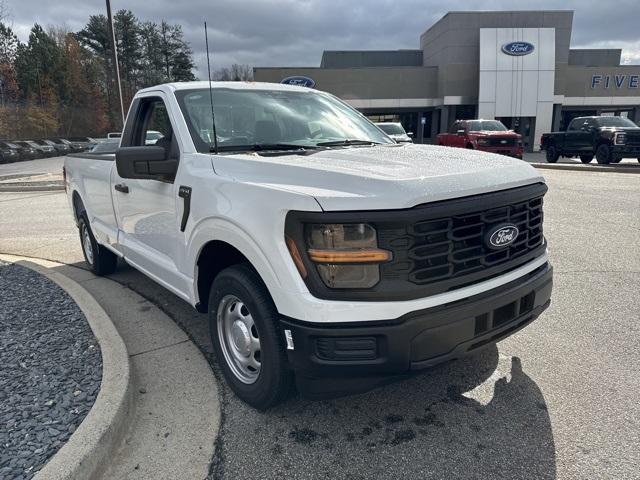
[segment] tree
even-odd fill
[[[45,136],[55,133],[58,127],[58,106],[59,92],[64,88],[62,80],[63,71],[61,67],[61,50],[53,39],[37,23],[31,30],[27,45],[20,44],[17,50],[15,63],[16,75],[21,96],[27,106],[28,113],[25,117],[25,130],[36,135]]]
[[[224,67],[216,71],[213,76],[213,80],[226,81],[253,81],[253,68],[248,65],[244,64],[234,64],[229,67]]]
[[[67,34],[64,39],[64,48],[63,65],[65,90],[69,95],[61,106],[62,113],[60,126],[62,135],[70,135],[80,127],[85,130],[85,134],[95,134],[102,131],[107,125],[104,103],[101,97],[99,88],[95,81],[96,71],[92,68],[91,59],[83,49],[73,35]]]
[[[111,40],[106,17],[102,15],[90,16],[85,27],[73,34],[66,26],[52,26],[46,31],[38,24],[34,25],[25,44],[20,43],[13,31],[2,22],[4,0],[0,0],[0,137],[40,137],[44,136],[100,134],[120,126],[120,106],[117,99]],[[161,83],[194,80],[193,53],[183,34],[181,27],[164,21],[160,23],[142,22],[129,10],[119,10],[114,17],[114,22],[125,109],[138,89]]]
[[[0,107],[4,107],[8,104],[13,104],[17,101],[18,93],[18,87],[15,69],[15,64],[19,43],[20,43],[17,37],[10,27],[0,23]],[[6,126],[0,131],[6,131]]]
[[[19,115],[17,108],[18,94],[19,92],[15,68],[15,62],[20,41],[10,27],[2,23],[1,21],[4,16],[3,2],[0,1],[0,137],[15,136],[16,132],[17,119]]]

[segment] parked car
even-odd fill
[[[8,163],[15,162],[20,160],[20,154],[19,147],[8,142],[0,141],[0,163]]]
[[[437,143],[440,145],[470,149],[478,150],[506,155],[521,159],[523,156],[523,145],[522,136],[507,128],[499,120],[456,120],[451,127],[448,133],[442,133],[437,135]]]
[[[20,145],[16,142],[7,142],[8,145],[18,150],[21,161],[32,160],[38,158],[38,152],[33,147],[29,146]]]
[[[64,145],[68,147],[70,153],[78,153],[83,151],[86,149],[84,145],[79,142],[74,142],[66,138],[55,137],[57,138],[52,138],[48,139],[48,140],[57,144],[58,145]]]
[[[68,137],[66,140],[81,147],[83,151],[89,150],[95,146],[98,142],[94,139],[89,137]]]
[[[590,163],[595,156],[598,163],[603,164],[618,163],[624,158],[637,158],[640,163],[640,127],[627,118],[616,116],[591,116],[574,118],[569,124],[566,131],[543,134],[541,138],[541,148],[546,151],[547,162],[554,163],[561,157],[579,157],[583,163]]]
[[[57,155],[56,149],[52,146],[48,144],[41,144],[35,141],[31,140],[14,141],[13,143],[21,146],[28,147],[36,151],[36,158],[41,158],[52,157]]]
[[[40,139],[35,141],[44,145],[49,145],[53,147],[58,155],[62,156],[72,152],[71,147],[65,143],[60,141],[56,141],[49,139]]]
[[[413,142],[412,138],[413,134],[412,132],[407,133],[403,127],[400,122],[380,122],[375,124],[382,130],[390,137],[398,143],[411,143]]]
[[[107,139],[106,141],[95,144],[89,152],[95,154],[105,154],[109,153],[114,154],[119,146],[120,142],[120,138],[116,138],[112,139]]]
[[[113,273],[120,257],[202,312],[207,312],[214,351],[224,376],[236,395],[256,408],[264,409],[284,399],[295,381],[298,391],[315,397],[362,391],[388,380],[467,354],[503,339],[529,324],[549,306],[553,276],[543,231],[544,178],[530,164],[481,152],[449,149],[445,159],[441,147],[426,145],[397,145],[376,126],[332,95],[305,87],[266,83],[214,82],[216,119],[237,118],[236,126],[224,140],[213,135],[209,82],[189,82],[158,86],[139,92],[133,99],[122,142],[115,155],[74,154],[64,158],[65,184],[87,265],[98,275]],[[146,145],[146,131],[159,130],[164,136],[156,145]]]

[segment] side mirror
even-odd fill
[[[459,136],[463,136],[465,135],[465,131],[464,129],[461,129],[457,130],[456,134]]]
[[[177,172],[178,162],[176,159],[167,159],[167,152],[165,148],[157,146],[140,146],[138,147],[124,147],[116,149],[116,165],[119,176],[123,178],[142,179],[147,179],[165,181],[173,181]]]
[[[412,132],[407,132],[407,136],[409,137],[413,137],[414,135],[414,133]]]

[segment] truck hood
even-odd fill
[[[423,203],[511,188],[544,180],[533,167],[521,161],[485,152],[428,145],[405,144],[373,147],[357,147],[323,150],[306,155],[263,156],[255,154],[241,154],[213,157],[213,168],[218,175],[230,177],[237,181],[263,185],[313,196],[325,211],[354,210],[375,210],[409,208]]]
[[[521,135],[511,130],[507,131],[492,131],[485,130],[481,131],[469,131],[470,135],[482,136],[495,137],[520,137]]]

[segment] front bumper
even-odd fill
[[[523,155],[523,147],[517,147],[507,146],[503,147],[497,146],[491,146],[477,145],[477,150],[482,151],[499,154],[510,156],[515,158],[522,159]]]
[[[640,158],[640,145],[633,144],[631,145],[612,145],[611,149],[611,153],[615,156],[625,158]]]
[[[366,390],[400,376],[459,357],[482,347],[493,344],[509,336],[533,321],[549,306],[552,288],[552,266],[547,263],[523,277],[490,291],[449,304],[410,313],[394,320],[345,324],[322,325],[302,322],[287,318],[281,319],[281,330],[291,330],[294,350],[287,350],[289,363],[296,375],[298,387],[306,396],[323,397]]]

